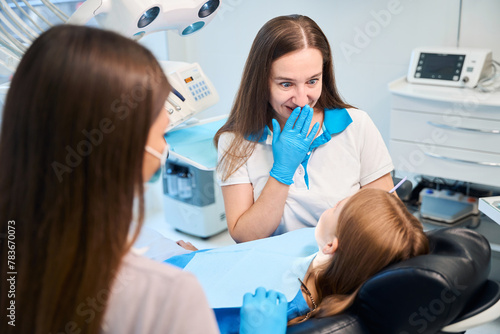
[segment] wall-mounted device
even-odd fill
[[[492,54],[491,50],[485,49],[461,48],[443,47],[424,47],[413,50],[407,76],[407,81],[411,83],[474,88],[482,78],[486,77],[491,72],[492,62]]]
[[[169,114],[170,123],[166,131],[168,131],[187,120],[191,118],[196,114],[216,104],[219,100],[218,94],[214,86],[209,79],[204,73],[198,63],[191,63],[168,61],[161,61],[160,63],[173,89],[166,102],[165,106]]]
[[[207,123],[181,129],[177,129],[167,133],[165,137],[170,146],[170,151],[163,175],[164,208],[166,221],[177,230],[199,237],[206,238],[225,230],[227,226],[221,188],[217,183],[215,169],[217,162],[217,151],[212,143],[215,132],[224,124],[225,118],[220,121]]]

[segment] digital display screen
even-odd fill
[[[189,83],[193,81],[194,80],[192,76],[186,78],[183,80],[187,83]]]
[[[440,80],[459,81],[463,65],[465,59],[465,55],[447,54],[421,53],[420,56],[415,73],[415,78],[435,79]]]

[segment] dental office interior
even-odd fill
[[[183,240],[200,249],[216,248],[235,244],[227,229],[222,194],[216,178],[217,153],[212,140],[215,133],[224,123],[231,109],[252,42],[260,28],[270,19],[280,15],[299,14],[309,16],[322,28],[332,48],[337,88],[346,102],[367,112],[375,124],[388,148],[395,167],[393,174],[394,184],[400,184],[398,195],[428,231],[451,227],[471,229],[486,237],[491,248],[490,280],[500,281],[500,75],[500,45],[498,38],[500,31],[500,0],[377,0],[369,1],[311,0],[222,0],[215,16],[207,25],[192,35],[182,36],[176,31],[162,31],[145,35],[139,42],[151,50],[164,67],[172,86],[186,85],[188,76],[202,95],[185,90],[196,107],[182,114],[178,103],[169,98],[167,108],[171,115],[171,124],[165,135],[170,147],[170,154],[159,181],[147,184],[144,227],[134,247],[154,260],[164,260],[172,241]],[[500,333],[500,318],[466,331],[473,334]],[[440,77],[440,66],[452,66],[456,73],[450,76]],[[8,84],[9,76],[6,71],[0,79]],[[463,62],[463,58],[476,57],[473,63]]]
[[[233,0],[222,2],[218,14],[211,23],[194,35],[185,38],[172,31],[166,32],[166,44],[159,43],[156,35],[154,42],[142,41],[156,51],[159,58],[190,63],[198,63],[215,88],[220,100],[215,105],[199,113],[167,133],[166,138],[171,147],[171,151],[181,156],[174,159],[196,160],[197,169],[212,169],[216,163],[216,150],[211,146],[211,136],[224,122],[230,110],[241,79],[241,74],[253,39],[262,25],[273,17],[293,13],[305,14],[315,20],[325,33],[332,47],[335,74],[339,91],[348,103],[367,112],[375,123],[388,147],[395,166],[394,182],[407,177],[403,199],[428,229],[452,226],[463,226],[478,230],[489,238],[493,252],[491,276],[500,281],[500,226],[494,223],[495,217],[491,218],[479,210],[479,198],[498,196],[500,188],[500,177],[498,143],[499,114],[478,125],[474,114],[486,107],[500,107],[500,94],[494,91],[495,84],[481,88],[451,86],[446,83],[409,83],[407,79],[412,56],[415,49],[444,50],[451,48],[490,50],[493,60],[500,59],[500,45],[498,41],[500,4],[497,0],[463,1],[359,1],[255,1]],[[148,195],[149,219],[147,225],[173,239],[183,239],[203,248],[225,246],[235,243],[222,225],[209,227],[199,225],[188,218],[197,215],[186,206],[186,214],[178,213],[182,224],[168,216],[183,203],[178,196],[168,196],[167,183],[158,182],[150,187]],[[431,118],[422,120],[423,116],[434,113],[440,116],[433,119],[457,128],[476,128],[490,132],[460,140],[454,135],[469,134],[467,130],[439,129],[427,129],[422,123],[431,122]],[[445,161],[429,154],[447,154],[465,161]],[[193,144],[180,143],[177,150],[176,143],[178,137],[192,138]],[[462,151],[448,153],[442,149],[450,146]],[[420,207],[423,200],[427,210],[422,218]],[[474,165],[474,159],[479,163],[490,162],[492,166]],[[214,217],[202,217],[210,226]],[[484,157],[476,157],[475,152],[488,152]],[[219,207],[215,219],[220,219],[223,212]],[[463,166],[475,167],[464,171]],[[445,207],[441,213],[436,206]],[[471,151],[471,158],[464,158]],[[441,116],[436,108],[442,108]],[[165,172],[165,180],[171,176]]]
[[[331,44],[338,90],[347,102],[367,112],[375,123],[389,149],[395,167],[394,178],[395,184],[406,177],[401,194],[411,212],[419,218],[427,230],[454,226],[473,229],[487,237],[492,250],[490,279],[500,280],[500,212],[480,211],[482,198],[499,200],[500,190],[500,163],[498,131],[500,127],[500,78],[484,81],[484,85],[468,86],[429,82],[409,82],[407,76],[415,77],[416,68],[410,65],[418,50],[422,53],[446,53],[450,49],[491,51],[492,59],[500,61],[500,44],[497,37],[500,32],[500,2],[496,0],[419,0],[332,1],[328,0],[300,1],[228,0],[222,2],[217,16],[209,25],[193,36],[184,39],[174,32],[167,32],[166,49],[160,51],[170,60],[199,64],[219,95],[218,102],[178,128],[184,139],[200,125],[206,133],[205,144],[220,126],[231,109],[251,43],[260,27],[272,17],[295,13],[310,16],[321,27]],[[147,233],[154,240],[157,232],[171,239],[189,241],[199,248],[211,248],[234,244],[224,226],[208,220],[218,220],[223,213],[220,207],[210,218],[204,217],[198,221],[215,225],[207,229],[189,219],[200,214],[179,208],[180,200],[169,195],[165,185],[158,183],[149,189],[149,219],[146,225],[155,231],[147,231],[139,242],[145,242]],[[185,152],[213,169],[216,162],[216,150],[204,150],[200,157],[195,146]],[[499,333],[500,319],[472,329],[466,333]],[[427,122],[450,125],[456,128],[431,127]],[[492,117],[483,117],[483,109],[496,110]],[[178,211],[175,219],[171,219],[171,211]],[[483,130],[475,133],[471,128]],[[205,157],[207,151],[214,156]],[[170,148],[175,152],[175,142]],[[194,139],[196,146],[201,143]]]

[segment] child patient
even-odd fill
[[[288,299],[288,325],[294,324],[315,317],[325,317],[341,313],[352,304],[360,288],[366,280],[390,264],[428,253],[429,249],[428,241],[421,224],[406,208],[399,198],[380,189],[366,188],[339,202],[334,207],[324,212],[315,228],[304,228],[278,236],[206,251],[200,251],[171,258],[166,261],[194,273],[200,281],[216,314],[221,333],[237,333],[239,326],[239,309],[244,291],[252,291],[261,286],[283,292]]]

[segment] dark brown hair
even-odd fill
[[[222,157],[218,166],[223,172],[223,179],[226,179],[240,167],[252,153],[255,146],[255,141],[245,141],[250,135],[254,138],[260,138],[266,125],[271,127],[271,120],[275,117],[275,112],[269,103],[270,96],[269,81],[273,62],[286,54],[306,48],[314,48],[319,50],[323,57],[323,69],[322,92],[316,106],[321,109],[328,108],[348,108],[352,107],[344,102],[337,90],[333,69],[333,60],[330,46],[326,37],[321,29],[313,20],[306,16],[295,15],[277,17],[267,22],[260,30],[255,38],[248,56],[237,95],[228,120],[216,134],[214,138],[214,143],[217,147],[220,136],[226,132],[231,132],[236,136],[227,151]]]
[[[99,333],[109,293],[122,258],[132,243],[127,240],[135,203],[138,208],[138,223],[135,238],[142,223],[144,210],[142,169],[144,148],[150,127],[162,109],[170,87],[158,63],[150,52],[135,42],[112,32],[81,26],[62,25],[50,29],[34,41],[22,59],[12,80],[5,105],[0,140],[0,211],[2,241],[1,306],[3,315],[10,302],[5,287],[6,281],[8,249],[5,237],[11,229],[15,229],[16,313],[15,327],[7,325],[6,317],[2,316],[2,333],[47,333],[66,332],[68,327],[83,333]],[[85,314],[78,307],[97,296],[103,303],[92,318]]]
[[[326,317],[340,313],[347,309],[353,302],[359,290],[364,282],[388,265],[420,255],[427,254],[429,250],[429,244],[421,223],[407,209],[399,198],[383,190],[372,188],[365,188],[356,193],[347,201],[339,215],[336,234],[338,241],[338,246],[332,261],[320,267],[314,272],[310,273],[314,278],[317,296],[318,307],[311,313],[311,317]],[[299,322],[303,317],[290,320],[290,324]]]

